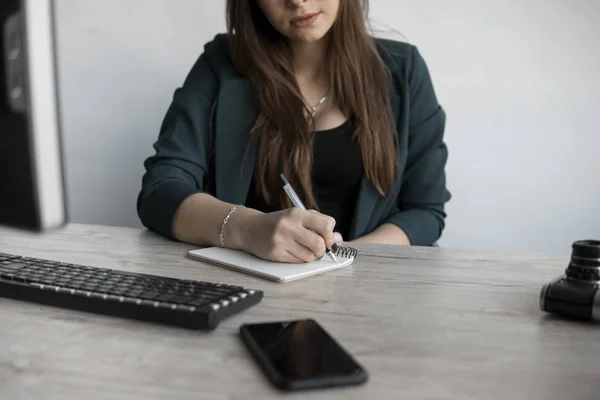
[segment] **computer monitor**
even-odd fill
[[[64,224],[67,220],[61,149],[61,137],[58,105],[53,0],[0,0],[0,225],[40,231],[56,228]]]

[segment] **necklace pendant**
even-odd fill
[[[315,114],[318,107],[327,99],[327,95],[324,95],[317,104],[313,106],[310,106],[311,110],[310,114],[314,117]]]

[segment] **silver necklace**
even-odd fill
[[[328,94],[327,92],[319,101],[316,105],[312,106],[311,107],[311,116],[314,116],[318,108],[321,104],[327,100]]]

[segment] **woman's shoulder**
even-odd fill
[[[231,77],[235,77],[240,75],[233,62],[230,51],[228,37],[226,33],[217,34],[210,40],[205,43],[203,51],[199,56],[201,58],[205,60],[211,68],[215,74],[221,78]]]
[[[401,41],[384,38],[374,38],[378,52],[380,56],[390,71],[391,72],[402,71],[401,75],[410,76],[415,72],[419,72],[425,65],[424,61],[416,45]]]

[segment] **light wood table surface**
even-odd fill
[[[266,295],[260,304],[222,322],[215,331],[203,332],[71,311],[0,298],[0,400],[34,399],[268,399],[273,398],[318,399],[558,399],[600,399],[600,328],[597,324],[566,321],[539,311],[539,291],[544,284],[564,271],[570,255],[501,254],[450,249],[359,245],[360,254],[354,266],[282,285],[187,258],[184,254],[195,246],[174,242],[142,229],[80,225],[70,225],[52,233],[34,234],[0,228],[0,252],[172,277],[223,282],[263,290]],[[237,334],[241,323],[306,318],[316,319],[366,367],[371,379],[363,386],[286,394],[273,389],[249,356]]]

